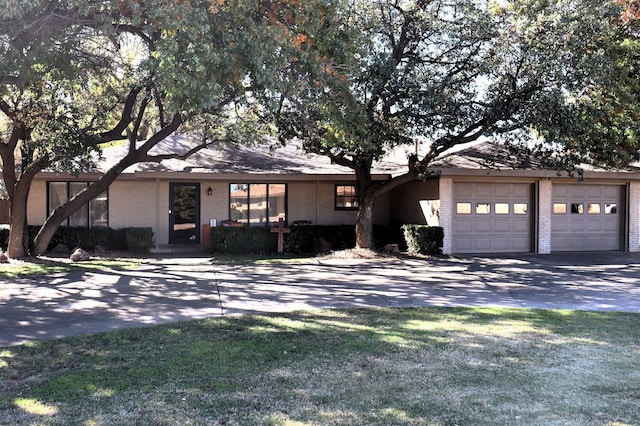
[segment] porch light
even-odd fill
[[[207,190],[207,195],[210,196],[211,196],[213,192],[211,187],[208,187]]]

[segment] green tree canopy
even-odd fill
[[[293,11],[300,7],[298,2],[194,0],[39,0],[23,1],[1,0],[0,8],[0,156],[11,205],[11,233],[8,252],[11,257],[23,256],[30,249],[26,231],[26,205],[30,186],[35,174],[45,169],[76,173],[91,170],[105,142],[126,140],[130,148],[120,162],[87,188],[51,213],[32,246],[32,253],[39,254],[45,250],[55,229],[68,216],[106,189],[121,172],[134,163],[184,157],[215,144],[241,140],[247,129],[263,125],[254,112],[251,101],[275,81],[274,74],[289,54],[296,49],[296,30],[288,25],[297,19]],[[149,151],[165,137],[176,131],[188,132],[199,141],[190,151],[153,155]]]
[[[576,126],[590,111],[585,100],[589,100],[593,109],[599,108],[596,86],[607,87],[615,83],[611,65],[611,45],[619,40],[618,27],[622,11],[618,2],[571,0],[522,0],[504,1],[482,0],[356,0],[345,5],[333,26],[340,29],[315,42],[309,60],[322,65],[298,74],[302,78],[282,90],[276,119],[283,139],[302,138],[308,151],[328,156],[335,162],[354,169],[358,182],[359,208],[356,229],[358,247],[372,247],[371,219],[376,196],[394,187],[425,175],[430,162],[455,146],[488,137],[523,143],[530,149],[533,129],[544,152],[580,152],[582,158],[596,159],[595,152],[603,153],[596,145],[576,144]],[[380,185],[371,181],[371,166],[396,146],[411,144],[416,140],[430,148],[420,157],[410,155],[406,173]],[[583,135],[593,141],[597,132],[586,123],[582,127]],[[604,125],[600,141],[608,133],[618,131]]]

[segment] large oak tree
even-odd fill
[[[294,2],[200,0],[36,0],[18,2],[3,0],[0,5],[0,156],[11,209],[10,237],[7,252],[10,257],[43,254],[58,226],[68,217],[106,189],[127,167],[138,162],[161,161],[166,158],[183,158],[197,151],[225,141],[239,140],[246,129],[261,124],[252,118],[250,100],[275,81],[273,74],[295,45],[296,31],[289,25],[297,19],[293,13],[300,5]],[[52,211],[33,242],[29,241],[27,229],[27,200],[34,177],[44,169],[75,173],[91,171],[104,145],[114,141],[125,141],[130,149],[119,162],[67,202]],[[188,132],[196,141],[190,151],[151,155],[151,149],[173,132]]]
[[[283,141],[293,137],[301,138],[307,151],[327,156],[336,163],[351,168],[357,179],[359,203],[356,227],[357,247],[373,247],[372,218],[376,198],[385,191],[427,175],[430,162],[456,146],[489,137],[522,142],[530,149],[534,134],[546,153],[561,154],[577,150],[583,160],[602,150],[592,143],[577,145],[575,127],[592,111],[585,107],[594,98],[596,86],[607,87],[615,83],[611,66],[612,44],[617,44],[621,9],[618,2],[583,0],[379,0],[365,1],[355,0],[346,4],[334,25],[342,29],[308,42],[309,62],[321,63],[322,67],[290,70],[282,79],[288,83],[272,101],[278,106],[276,117]],[[373,183],[371,176],[372,165],[397,146],[412,145],[417,142],[428,147],[420,156],[409,154],[407,172],[383,183]],[[594,142],[596,134],[585,130],[583,136]],[[608,152],[615,151],[615,145],[608,145]]]

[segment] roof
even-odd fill
[[[518,153],[503,144],[492,141],[485,141],[447,155],[430,163],[429,168],[444,175],[462,174],[467,175],[501,175],[543,177],[569,176],[567,172],[559,169],[555,169],[549,166],[549,162],[533,153]],[[619,178],[623,176],[627,179],[640,179],[639,169],[635,166],[625,170],[616,170],[600,168],[584,164],[579,166],[586,176],[606,178]]]
[[[184,160],[175,159],[165,160],[159,163],[138,163],[126,169],[124,173],[167,172],[179,173],[238,174],[314,175],[353,175],[352,169],[332,163],[327,156],[303,153],[300,142],[294,141],[285,146],[264,144],[242,145],[221,145],[203,149]],[[174,135],[165,139],[150,151],[151,155],[174,153],[186,153],[198,143],[183,135]],[[105,149],[103,153],[104,159],[98,163],[98,170],[107,170],[126,154],[128,146],[118,146]],[[406,164],[400,164],[392,160],[385,160],[375,165],[373,173],[387,175],[397,172],[402,167],[406,168]]]

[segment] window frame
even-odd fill
[[[347,184],[341,183],[339,184],[335,184],[334,189],[334,210],[339,211],[357,211],[359,208],[359,202],[358,185],[354,184]],[[338,187],[350,187],[354,190],[352,195],[338,195]],[[351,199],[351,206],[344,206],[346,199]],[[338,202],[341,198],[343,201],[342,206],[338,206]]]
[[[107,189],[88,202],[80,209],[66,219],[60,226],[72,227],[84,227],[88,228],[101,227],[109,227],[110,216],[109,211],[109,187]],[[63,203],[69,200],[70,189],[72,185],[85,184],[83,189],[95,182],[91,181],[63,181],[51,180],[46,182],[46,212],[47,218],[57,206],[52,209],[51,202],[51,184],[64,184],[66,197]],[[92,204],[96,198],[104,193],[107,200],[100,200],[105,202],[106,222],[104,225],[92,225]],[[81,225],[70,225],[72,216],[84,210],[84,223]]]
[[[270,219],[272,215],[270,211],[274,204],[270,192],[272,186],[284,186],[284,222],[288,224],[288,205],[289,185],[284,182],[260,182],[252,181],[250,182],[230,182],[228,186],[228,219],[254,227],[261,226],[269,227],[277,225],[278,222],[272,222]],[[264,200],[259,202],[258,207],[262,207],[265,211],[265,222],[252,222],[251,207],[251,189],[252,185],[266,185],[266,192]],[[246,186],[247,190],[247,196],[241,198],[237,197],[235,202],[240,201],[237,205],[238,208],[246,204],[246,217],[242,217],[235,219],[232,214],[232,186],[241,187]]]

